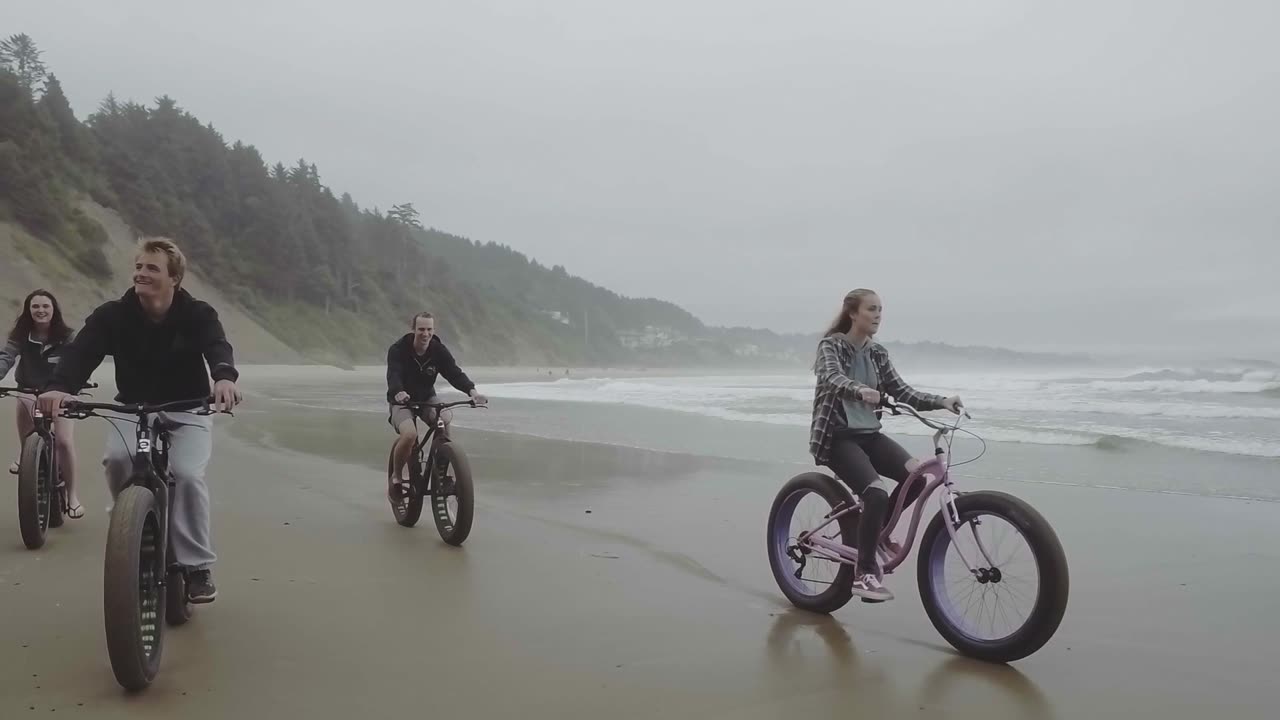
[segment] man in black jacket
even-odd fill
[[[54,415],[69,395],[79,391],[107,354],[114,358],[118,403],[162,403],[209,397],[211,388],[216,410],[230,409],[242,400],[232,351],[215,310],[180,287],[186,268],[185,257],[171,240],[152,238],[141,241],[135,261],[132,287],[120,299],[103,304],[92,313],[73,342],[67,346],[45,392],[38,399],[44,412]],[[212,451],[211,418],[190,413],[161,413],[168,418],[183,424],[170,434],[169,467],[176,479],[171,533],[176,561],[188,569],[188,592],[191,602],[212,602],[217,596],[210,569],[216,559],[210,537],[210,501],[204,476]],[[118,432],[109,432],[104,466],[113,498],[120,492],[132,469],[130,425],[114,420]]]
[[[403,336],[389,347],[387,358],[387,398],[389,405],[389,422],[399,435],[393,450],[393,473],[389,478],[389,492],[393,501],[398,499],[397,482],[402,490],[405,483],[404,469],[417,437],[412,411],[399,403],[431,401],[436,394],[434,386],[437,376],[443,376],[453,387],[469,396],[477,404],[487,404],[487,398],[477,392],[475,385],[461,369],[448,349],[436,335],[433,315],[424,312],[414,316],[411,322],[412,332]],[[435,418],[427,416],[426,421],[433,422]]]

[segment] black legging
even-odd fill
[[[864,505],[857,531],[858,574],[873,573],[877,570],[876,547],[889,509],[896,504],[901,485],[909,475],[905,465],[912,456],[895,441],[879,432],[857,433],[844,430],[835,434],[827,466],[860,497]],[[898,482],[891,496],[886,493],[880,479],[881,475]],[[918,487],[907,499],[908,506],[919,494]]]

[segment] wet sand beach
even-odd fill
[[[160,676],[147,692],[129,696],[117,686],[109,668],[102,625],[102,567],[107,499],[98,464],[107,423],[78,422],[76,437],[88,517],[52,531],[44,549],[27,551],[19,538],[11,478],[0,521],[0,717],[258,717],[288,711],[319,719],[402,714],[475,717],[761,718],[854,716],[992,718],[1264,718],[1280,696],[1273,677],[1279,659],[1273,609],[1280,585],[1280,504],[997,481],[983,486],[1015,493],[1040,509],[1058,531],[1071,565],[1071,599],[1059,633],[1041,652],[1005,668],[959,658],[931,626],[917,598],[914,557],[888,580],[899,599],[881,607],[852,603],[828,618],[791,610],[773,582],[764,552],[764,524],[773,495],[795,467],[460,429],[454,434],[470,454],[479,497],[473,534],[462,549],[443,545],[427,518],[414,530],[395,525],[384,497],[382,467],[391,436],[385,424],[367,414],[291,407],[254,396],[234,418],[219,417],[211,472],[219,597],[183,628],[169,629]],[[0,457],[15,457],[15,439],[5,422]]]

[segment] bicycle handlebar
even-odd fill
[[[476,408],[484,408],[486,405],[477,404],[473,399],[462,400],[448,403],[440,403],[429,401],[410,401],[402,403],[393,403],[391,405],[405,407],[411,409],[421,409],[428,408],[438,410],[442,410],[467,405]]]
[[[36,388],[28,388],[13,386],[0,387],[0,397],[13,393],[37,396],[41,394],[44,390]],[[95,389],[100,386],[96,383],[91,382],[84,385],[79,394],[83,394],[83,391],[89,389]]]
[[[214,399],[206,396],[205,398],[184,400],[155,404],[138,403],[134,404],[89,403],[72,400],[65,401],[62,407],[62,416],[82,420],[97,411],[102,410],[139,416],[166,411],[195,411],[195,414],[210,415],[219,412],[209,408]],[[229,414],[231,411],[221,411]]]
[[[888,395],[882,395],[880,407],[887,409],[893,415],[907,414],[915,418],[928,427],[941,432],[949,432],[955,428],[923,416],[913,407],[900,402]],[[971,417],[963,405],[959,405],[960,414],[970,420]]]

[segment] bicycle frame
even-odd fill
[[[434,453],[435,448],[441,443],[449,441],[448,430],[448,424],[444,418],[443,410],[438,410],[434,424],[428,423],[425,418],[421,418],[415,413],[414,420],[415,429],[417,428],[419,419],[427,426],[427,431],[414,443],[413,452],[414,457],[419,456],[426,445],[431,442],[431,448],[429,455]]]
[[[168,458],[171,430],[182,423],[172,423],[159,416],[164,412],[194,412],[198,414],[212,414],[206,401],[182,401],[149,407],[142,405],[129,406],[94,403],[71,402],[64,406],[63,416],[81,420],[91,416],[102,417],[113,423],[117,420],[135,423],[136,428],[132,471],[120,491],[132,486],[144,487],[155,495],[161,536],[159,545],[165,551],[158,559],[157,575],[159,587],[166,584],[167,570],[172,566],[169,539],[169,519],[172,512],[175,493],[175,478],[168,469]],[[97,409],[136,416],[136,421],[97,415]]]
[[[0,398],[20,395],[29,396],[32,403],[30,414],[33,425],[33,431],[44,437],[47,442],[52,443],[53,439],[52,430],[52,418],[46,417],[34,401],[38,398],[39,392],[33,388],[11,387],[0,387]],[[18,398],[18,402],[23,402],[26,398]]]
[[[52,418],[46,417],[34,401],[38,398],[39,392],[34,388],[10,387],[0,387],[0,398],[20,395],[29,396],[32,403],[30,414],[34,431],[44,437],[46,441],[52,443]],[[27,398],[18,398],[18,402],[24,402]]]
[[[32,403],[30,414],[34,433],[40,435],[44,440],[49,450],[49,468],[53,490],[51,501],[61,503],[61,511],[66,514],[69,510],[66,494],[62,492],[63,484],[58,465],[58,455],[53,425],[54,417],[45,415],[36,401],[40,392],[35,388],[9,387],[0,387],[0,398],[16,395],[30,396]],[[88,383],[84,389],[97,388],[97,383]]]
[[[939,510],[948,520],[945,526],[958,553],[967,567],[975,576],[980,574],[979,569],[958,544],[957,529],[963,525],[954,501],[958,494],[950,474],[950,456],[942,445],[942,439],[959,427],[959,420],[954,426],[948,427],[928,421],[910,408],[893,403],[888,406],[898,414],[899,409],[906,408],[910,414],[936,430],[933,436],[934,457],[920,464],[901,485],[896,502],[881,534],[877,550],[885,574],[890,574],[907,559],[914,544],[921,520],[929,499],[941,488],[942,493],[939,497]],[[851,505],[836,508],[825,516],[823,522],[813,529],[800,534],[796,541],[818,557],[843,564],[856,565],[859,554],[854,547],[833,541],[817,533],[847,514],[862,511],[862,502],[855,496]],[[891,555],[883,549],[902,517],[904,507],[912,489],[920,483],[925,483],[924,490],[916,500],[906,538],[898,553]],[[972,528],[975,541],[988,567],[995,564],[977,534],[976,528]]]
[[[169,541],[169,518],[172,512],[175,493],[175,480],[167,467],[169,439],[169,432],[158,417],[149,423],[142,419],[136,424],[135,450],[133,456],[133,468],[121,491],[128,487],[139,484],[154,494],[159,512],[159,525],[161,530],[160,547],[165,548],[165,555],[158,573],[159,585],[165,586],[167,578],[167,569],[171,552]]]
[[[435,423],[428,423],[425,418],[421,418],[427,426],[427,432],[416,441],[412,449],[410,461],[429,468],[438,447],[442,444],[450,440],[448,423],[444,413],[451,408],[466,405],[480,407],[472,399],[449,403],[417,402],[398,403],[413,411],[413,421],[416,430],[420,417],[417,411],[429,409],[436,411]],[[429,484],[431,476],[431,472],[423,472],[422,477]],[[429,442],[430,447],[424,459],[422,452]],[[429,488],[424,486],[421,490],[425,495]]]

